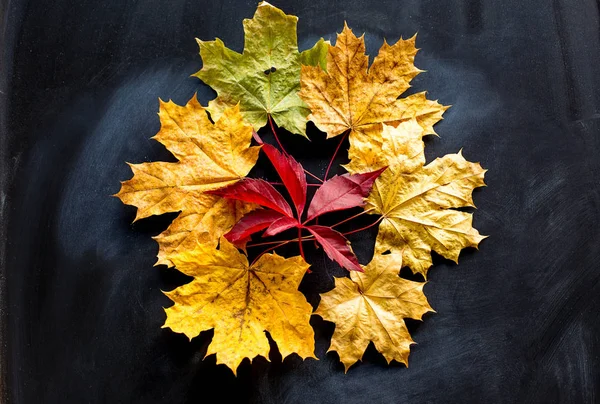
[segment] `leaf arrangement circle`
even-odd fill
[[[447,108],[419,93],[400,98],[420,70],[415,67],[415,37],[390,45],[385,41],[370,67],[363,37],[356,37],[346,24],[333,45],[321,39],[309,50],[298,52],[296,29],[297,19],[262,1],[252,19],[244,20],[245,46],[241,54],[226,48],[221,40],[198,41],[204,67],[195,75],[218,92],[216,98],[203,108],[194,96],[185,106],[160,101],[160,130],[154,138],[166,147],[178,161],[130,164],[134,176],[123,183],[117,195],[123,203],[137,207],[136,220],[171,212],[180,212],[168,228],[155,238],[159,245],[157,264],[173,266],[194,280],[165,294],[175,303],[166,310],[167,318],[164,326],[192,338],[205,330],[215,329],[206,355],[216,354],[218,363],[227,365],[235,373],[243,358],[269,357],[268,331],[284,358],[293,353],[314,358],[314,332],[308,321],[313,313],[336,324],[329,351],[336,351],[346,370],[361,358],[370,341],[385,358],[407,364],[411,340],[404,318],[419,319],[432,309],[423,292],[423,283],[403,279],[398,274],[403,265],[426,278],[432,251],[456,262],[463,247],[476,247],[483,238],[472,226],[472,214],[456,208],[473,207],[472,190],[484,185],[485,170],[477,163],[468,162],[460,153],[447,155],[425,165],[423,136],[431,134]],[[307,183],[307,171],[281,145],[274,125],[305,138],[308,119],[329,137],[349,138],[347,174],[327,178],[331,164],[323,178],[308,172],[314,184]],[[308,270],[301,243],[316,241],[330,258],[349,271],[349,277],[335,278],[335,289],[321,295],[321,302],[315,312],[297,287]],[[362,229],[341,233],[334,228],[316,222],[323,214],[363,206],[363,213],[378,216],[371,226],[378,226],[373,259],[365,266],[359,263],[345,235]],[[276,184],[247,176],[261,153],[265,154],[282,181]],[[296,237],[285,241],[248,244],[254,234],[262,231],[264,237],[291,231]],[[289,243],[298,244],[300,255],[285,259],[272,250]],[[281,149],[263,142],[258,132],[268,124]],[[270,246],[249,263],[246,247]],[[307,186],[318,188],[308,204]],[[285,188],[291,203],[275,187]]]

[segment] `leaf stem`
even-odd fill
[[[280,239],[279,241],[263,242],[262,243],[248,244],[245,246],[248,248],[262,246],[277,244],[282,242]],[[305,236],[301,238],[303,242],[306,241],[310,241],[314,239],[314,237],[312,236]],[[298,238],[293,238],[295,239],[285,240],[286,243],[290,242],[294,242],[298,241]]]
[[[383,216],[380,216],[376,221],[368,225],[358,229],[353,230],[348,232],[342,233],[343,235],[347,235],[359,232],[365,230],[374,226],[378,224],[383,218]]]
[[[277,142],[284,155],[288,156],[289,155],[283,146],[278,137],[274,126],[272,118],[270,114],[268,114],[268,119],[270,126],[271,129],[275,139]]]
[[[341,138],[340,142],[339,142],[329,163],[324,176],[324,181],[326,181],[331,168],[334,161],[338,153],[341,146],[349,132],[349,130],[348,130],[346,131],[345,131]]]
[[[266,253],[277,248],[286,244],[287,244],[293,240],[286,240],[288,241],[278,242],[280,243],[276,245],[268,248],[262,252],[254,259],[250,265],[251,266],[262,256]]]
[[[345,219],[331,226],[332,228],[338,226],[347,222],[364,214],[366,214],[374,210],[374,208],[370,208],[370,209],[365,210],[355,215]]]
[[[274,185],[280,186],[284,186],[286,185],[281,182],[273,182],[269,181],[269,184]],[[320,187],[322,185],[320,184],[310,184],[310,183],[306,185],[309,186],[316,187]]]
[[[315,179],[322,183],[325,181],[312,173],[305,169],[304,168],[304,172]],[[314,184],[319,186],[322,184]],[[308,184],[311,185],[313,185],[312,184]]]
[[[298,242],[300,254],[302,258],[303,258],[305,262],[306,260],[303,249],[302,242],[303,242],[302,237],[302,227],[298,227]]]

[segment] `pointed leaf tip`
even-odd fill
[[[245,247],[246,242],[249,241],[251,235],[272,225],[273,222],[281,218],[286,218],[281,213],[273,210],[267,210],[261,209],[250,212],[239,221],[233,227],[224,237],[230,242],[236,246]]]
[[[306,202],[307,184],[306,178],[302,165],[296,161],[293,157],[282,154],[273,146],[268,144],[264,144],[262,150],[267,156],[280,177],[295,206],[298,216],[301,217]]]
[[[305,227],[315,238],[320,245],[322,246],[328,257],[336,262],[344,268],[350,271],[354,271],[363,272],[363,270],[352,250],[351,250],[349,241],[340,233],[327,226],[314,225]]]
[[[230,199],[239,200],[250,203],[254,203],[274,210],[286,216],[293,217],[293,213],[289,205],[278,191],[270,184],[266,181],[259,179],[249,178],[245,178],[237,182],[224,188],[208,191],[206,192],[209,194],[220,196]]]

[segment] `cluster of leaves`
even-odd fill
[[[273,236],[292,228],[298,228],[298,243],[302,257],[304,258],[302,246],[302,229],[307,230],[322,247],[329,257],[348,270],[363,271],[350,247],[349,241],[340,233],[331,227],[307,223],[327,213],[364,205],[374,182],[385,168],[372,172],[360,174],[336,176],[323,182],[315,193],[309,206],[306,219],[302,221],[307,195],[306,175],[301,164],[290,156],[282,155],[275,147],[263,143],[255,132],[255,137],[262,146],[263,150],[278,173],[294,204],[296,216],[284,198],[271,184],[263,180],[246,178],[225,188],[209,192],[230,199],[259,204],[266,209],[256,210],[246,215],[225,235],[226,239],[243,249],[253,233],[266,229],[262,236]],[[287,244],[283,241],[280,245]]]
[[[138,207],[136,220],[169,212],[181,212],[168,228],[156,238],[159,245],[157,264],[170,265],[194,279],[166,294],[175,304],[166,309],[167,318],[164,326],[193,338],[205,330],[214,329],[214,337],[207,351],[235,372],[243,358],[268,357],[269,345],[265,332],[269,332],[284,357],[296,352],[302,358],[314,357],[314,334],[308,320],[313,313],[336,324],[330,348],[337,352],[346,370],[360,359],[371,341],[388,361],[394,360],[407,364],[411,340],[404,318],[420,319],[432,309],[423,293],[424,283],[403,279],[398,274],[403,265],[426,277],[433,251],[455,261],[464,247],[476,247],[483,238],[472,226],[472,214],[455,208],[472,207],[472,190],[483,185],[484,171],[479,164],[466,161],[460,153],[445,156],[425,165],[423,136],[434,133],[433,127],[447,108],[419,93],[399,99],[420,71],[414,65],[415,37],[390,45],[385,42],[370,67],[363,37],[356,37],[346,25],[333,46],[321,38],[312,49],[298,53],[296,30],[297,19],[263,1],[252,19],[244,20],[245,46],[242,54],[226,48],[222,41],[199,42],[203,68],[195,75],[218,92],[205,109],[193,97],[186,106],[160,102],[161,129],[156,137],[179,161],[131,164],[134,176],[123,184],[117,195],[124,203]],[[307,201],[307,170],[282,148],[273,124],[305,137],[308,119],[329,137],[349,138],[347,173],[327,179],[331,163],[322,179],[310,173],[321,182],[311,201]],[[373,259],[362,267],[344,235],[332,227],[315,223],[323,214],[361,206],[364,214],[379,215],[373,225],[379,226]],[[309,266],[304,257],[302,242],[318,242],[327,255],[349,271],[349,277],[335,278],[335,288],[322,296],[316,312],[297,289]],[[294,228],[298,238],[273,243],[250,264],[245,253],[253,234],[263,230],[263,236],[273,236]],[[268,181],[247,177],[262,150],[280,177],[292,204]],[[271,251],[290,242],[298,242],[300,255],[286,259]],[[258,133],[268,122],[281,149],[264,143]]]

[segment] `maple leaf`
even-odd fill
[[[424,314],[433,310],[422,291],[425,283],[410,281],[399,277],[399,272],[402,265],[402,254],[393,253],[384,255],[376,254],[362,272],[352,271],[349,278],[335,278],[335,289],[321,295],[321,301],[315,313],[324,319],[336,324],[329,351],[336,351],[347,372],[348,368],[361,359],[369,343],[373,342],[377,350],[384,356],[388,363],[394,360],[408,365],[408,358],[410,351],[410,345],[414,343],[404,322],[404,318],[421,319]]]
[[[260,2],[253,18],[244,20],[245,46],[242,54],[227,48],[221,40],[207,41],[197,40],[204,66],[195,75],[215,90],[219,96],[210,102],[208,108],[212,117],[218,119],[225,109],[238,104],[245,119],[257,130],[265,125],[269,115],[274,119],[278,126],[286,129],[291,132],[305,136],[307,117],[310,111],[305,103],[298,96],[300,85],[300,64],[323,65],[328,43],[321,38],[313,48],[300,53],[298,52],[296,28],[298,18],[284,13],[279,9],[266,2]]]
[[[328,138],[337,136],[349,130],[350,148],[348,154],[350,161],[345,167],[350,173],[363,172],[372,170],[372,160],[377,158],[381,150],[381,133],[383,124],[397,125],[401,122],[415,118],[426,133],[434,134],[433,125],[441,119],[443,113],[447,108],[434,101],[427,100],[424,93],[418,93],[402,98],[397,98],[410,87],[409,82],[421,71],[414,66],[414,58],[417,52],[415,45],[416,36],[406,40],[401,39],[391,46],[385,41],[369,69],[369,59],[365,53],[364,36],[357,38],[346,24],[342,32],[338,34],[335,46],[329,46],[327,57],[327,71],[314,66],[302,66],[300,96],[310,108],[311,112],[309,118],[321,131],[326,132]]]
[[[171,257],[178,270],[194,278],[191,282],[165,293],[175,304],[165,310],[167,316],[164,326],[192,338],[204,331],[214,329],[214,335],[206,354],[216,354],[217,363],[227,365],[235,374],[239,365],[244,358],[252,359],[258,355],[268,358],[269,344],[265,331],[269,333],[284,358],[295,352],[302,358],[314,357],[314,332],[309,323],[312,308],[298,288],[304,274],[309,266],[301,257],[284,258],[276,254],[264,254],[254,264],[249,265],[247,258],[226,240],[221,240],[218,251],[213,244],[197,244],[194,249],[181,252]]]
[[[369,213],[383,215],[376,240],[375,251],[381,253],[387,251],[397,252],[403,255],[405,265],[426,277],[428,268],[432,265],[431,256],[432,249],[446,258],[457,262],[461,250],[466,247],[476,247],[485,237],[472,227],[472,214],[454,209],[464,207],[473,207],[472,192],[474,188],[485,186],[484,179],[485,170],[479,164],[466,161],[460,152],[439,158],[426,165],[423,150],[422,131],[413,119],[403,123],[396,128],[384,126],[383,135],[383,152],[374,166],[387,165],[388,169],[376,180],[365,206]]]
[[[116,195],[124,203],[138,208],[135,220],[164,213],[182,211],[165,232],[154,238],[159,242],[158,264],[174,265],[169,257],[178,251],[193,247],[198,242],[213,242],[215,246],[218,238],[226,232],[242,217],[257,206],[243,202],[230,200],[206,193],[211,190],[237,182],[247,174],[256,162],[260,147],[250,147],[252,128],[244,122],[237,106],[226,110],[214,124],[209,119],[207,113],[194,96],[185,106],[179,106],[171,102],[160,102],[160,113],[161,129],[154,138],[161,143],[177,158],[178,162],[155,162],[130,165],[134,174],[132,179],[123,182],[120,190]]]

